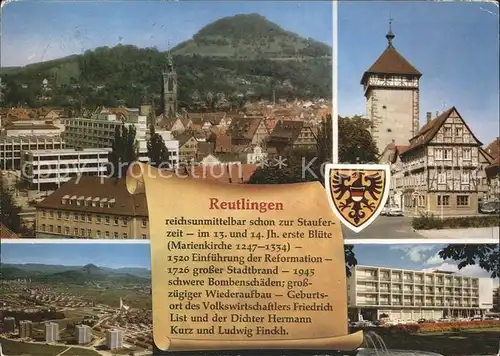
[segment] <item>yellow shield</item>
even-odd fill
[[[388,165],[359,165],[327,164],[325,172],[325,187],[328,193],[329,201],[333,211],[344,224],[352,230],[357,233],[364,229],[376,219],[382,210],[387,200],[390,187],[390,170]]]

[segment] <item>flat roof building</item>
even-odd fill
[[[21,178],[30,188],[40,190],[49,190],[60,187],[64,183],[75,177],[83,175],[92,176],[105,176],[108,169],[108,157],[111,150],[104,148],[91,148],[87,149],[56,149],[32,150],[23,152],[22,159],[22,171]]]
[[[60,136],[34,135],[29,135],[25,136],[16,136],[14,137],[0,136],[0,169],[19,169],[21,166],[21,159],[22,155],[21,152],[33,150],[61,149],[65,148],[65,144],[63,140]]]
[[[92,338],[91,328],[87,325],[76,325],[75,330],[75,336],[76,342],[80,345],[82,345],[90,343]]]
[[[111,329],[106,331],[106,344],[108,348],[108,349],[112,350],[119,349],[123,347],[123,331],[121,330],[115,329]]]
[[[374,321],[383,318],[391,320],[415,321],[422,318],[429,319],[435,319],[455,317],[470,317],[476,315],[482,315],[493,308],[493,280],[489,278],[468,277],[442,271],[428,272],[369,266],[357,265],[351,271],[351,275],[348,279],[348,301],[349,317],[351,321],[368,320]]]

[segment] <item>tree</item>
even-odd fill
[[[345,118],[339,117],[338,128],[338,141],[339,163],[372,163],[376,162],[379,153],[374,140],[369,130],[370,123],[366,120],[358,116],[355,116],[351,118]]]
[[[19,233],[23,231],[23,227],[20,215],[19,214],[21,211],[20,207],[17,206],[11,191],[4,183],[2,177],[0,177],[0,197],[1,195],[0,204],[0,222],[8,228],[14,232]]]
[[[169,152],[161,135],[157,134],[155,131],[154,125],[150,125],[150,135],[149,139],[147,143],[147,147],[149,160],[149,164],[155,167],[162,167],[169,162]]]
[[[451,244],[439,251],[439,255],[443,260],[450,259],[455,261],[459,261],[458,268],[459,270],[470,265],[477,265],[484,270],[491,274],[491,278],[500,278],[500,244],[485,244],[481,245],[457,244]]]
[[[137,160],[138,152],[137,153],[136,131],[135,126],[131,125],[130,127],[124,125],[115,127],[114,139],[112,145],[112,150],[109,157],[109,160],[112,166],[111,171],[112,176],[117,177],[125,177],[129,165],[133,162]]]

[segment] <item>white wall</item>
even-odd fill
[[[492,309],[493,307],[493,279],[491,278],[479,278],[479,307],[482,309]]]

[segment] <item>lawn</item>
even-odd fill
[[[26,343],[10,340],[5,339],[1,338],[0,342],[2,346],[2,350],[5,355],[14,356],[20,355],[29,356],[55,356],[67,349],[67,347],[61,346],[56,346],[41,344]],[[100,356],[96,351],[83,349],[79,348],[71,348],[61,356]]]
[[[400,333],[381,335],[388,349],[395,349],[416,350],[434,352],[447,356],[458,356],[462,355],[466,356],[475,355],[492,355],[497,354],[499,346],[500,336],[500,330],[495,329],[471,330],[458,332],[438,333],[418,333],[412,334]]]

